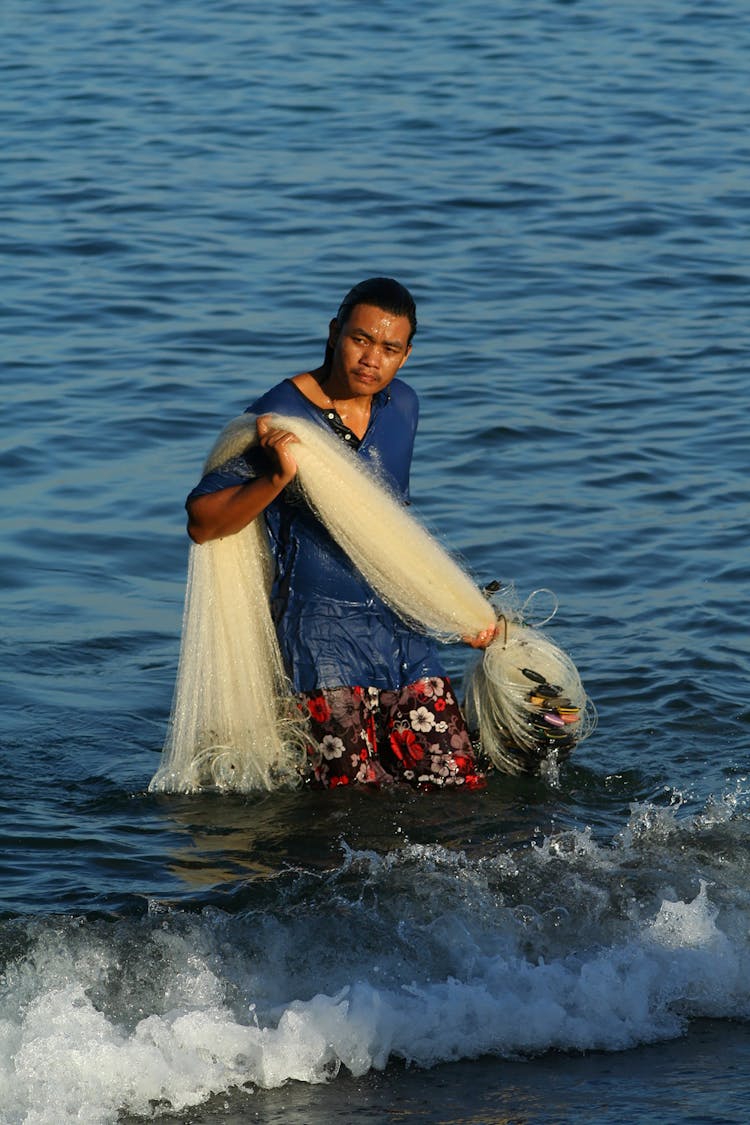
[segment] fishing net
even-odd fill
[[[503,604],[498,615],[499,635],[464,677],[464,709],[469,727],[477,731],[481,748],[501,771],[512,774],[537,772],[545,765],[558,766],[571,755],[577,744],[590,734],[596,726],[596,711],[585,691],[575,665],[570,657],[550,640],[540,628],[524,623],[525,608],[519,611]]]
[[[268,604],[272,564],[263,520],[257,519],[236,535],[191,548],[180,659],[168,735],[160,767],[149,786],[153,790],[186,792],[208,786],[241,791],[273,788],[297,780],[304,765],[306,733],[285,675]],[[292,431],[298,439],[293,449],[300,484],[311,507],[375,591],[408,623],[446,642],[475,635],[498,622],[498,611],[463,569],[413,517],[384,481],[328,431],[306,420],[271,415],[270,425]],[[471,721],[477,725],[483,752],[504,772],[533,772],[550,752],[564,758],[590,729],[592,710],[572,661],[542,633],[501,608],[501,630],[469,675],[467,701]],[[210,454],[204,470],[218,466],[256,442],[255,420],[246,413],[228,424]]]

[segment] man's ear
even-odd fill
[[[407,345],[407,346],[399,364],[398,369],[399,371],[407,361],[411,353],[411,344]]]
[[[329,329],[328,344],[333,349],[335,348],[339,335],[340,330],[337,319],[333,318],[329,324]]]

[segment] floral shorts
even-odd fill
[[[486,784],[484,774],[477,769],[468,732],[448,678],[429,677],[394,691],[361,686],[324,689],[298,695],[300,707],[309,718],[314,743],[307,747],[312,773],[311,783],[324,788],[354,784],[386,785],[400,780],[422,790],[448,787],[481,788]]]

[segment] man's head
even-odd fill
[[[376,277],[361,282],[350,290],[340,305],[336,318],[339,328],[344,326],[354,308],[359,304],[369,305],[398,316],[408,317],[411,327],[408,343],[410,344],[417,329],[416,307],[414,299],[408,289],[392,278]]]
[[[413,298],[404,286],[390,278],[373,278],[359,284],[348,293],[330,324],[325,364],[327,371],[325,378],[327,388],[333,388],[339,397],[372,396],[387,387],[409,357],[412,338],[416,329],[416,310]]]
[[[394,279],[385,277],[375,277],[363,281],[353,287],[344,298],[340,305],[336,316],[331,322],[324,362],[325,366],[330,366],[333,356],[333,342],[349,320],[355,308],[360,304],[380,309],[397,317],[406,317],[409,323],[407,344],[410,349],[412,339],[417,329],[416,305],[413,297],[407,288]]]

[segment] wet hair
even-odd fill
[[[362,304],[370,305],[397,316],[404,316],[409,319],[411,328],[408,342],[410,342],[417,329],[416,304],[408,289],[394,279],[385,277],[374,277],[361,282],[350,290],[339,307],[336,318],[340,326],[346,323],[355,306]]]
[[[346,323],[355,307],[360,304],[369,305],[394,315],[407,317],[410,323],[409,345],[417,329],[416,304],[409,290],[395,279],[384,277],[375,277],[363,281],[354,286],[346,295],[340,305],[336,317],[340,328]],[[333,352],[329,344],[326,344],[325,361],[326,366],[330,364]]]

